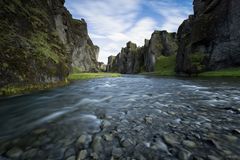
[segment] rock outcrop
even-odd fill
[[[239,30],[240,22],[240,0],[230,0],[226,1],[222,0],[194,0],[194,15],[190,16],[188,20],[185,20],[179,28],[177,35],[179,43],[179,48],[177,56],[177,62],[176,71],[179,73],[184,73],[191,74],[198,73],[204,71],[221,69],[223,68],[240,66],[240,34]]]
[[[73,36],[74,40],[73,39],[74,45],[72,48],[72,66],[80,72],[95,72],[99,70],[98,65],[99,65],[97,60],[99,55],[99,47],[94,45],[88,35],[87,25],[84,19],[80,20],[75,20],[74,18],[73,23],[73,28],[75,35]]]
[[[170,56],[176,54],[177,52],[178,47],[177,42],[176,33],[169,33],[166,31],[155,31],[152,35],[150,41],[145,41],[145,47],[146,51],[144,52],[145,54],[145,67],[147,72],[151,72],[154,71],[154,66],[156,62],[156,59],[161,56]]]
[[[145,40],[145,45],[141,47],[137,47],[137,45],[131,42],[128,42],[126,47],[122,49],[120,53],[115,57],[116,56],[110,56],[108,59],[107,72],[118,72],[124,74],[128,74],[144,72],[150,72],[154,71],[154,67],[156,62],[156,59],[160,57],[161,56],[170,56],[176,54],[178,48],[177,44],[176,33],[169,33],[166,31],[155,31],[152,35],[150,40]]]
[[[0,13],[0,21],[1,19],[0,30],[0,87],[11,84],[28,83],[36,83],[57,82],[65,79],[72,69],[72,67],[76,67],[81,71],[85,71],[98,70],[98,64],[97,60],[99,48],[93,44],[88,35],[86,22],[83,20],[75,20],[64,6],[64,0],[42,0],[36,1],[14,0],[1,0],[0,3],[1,8]]]
[[[141,54],[141,48],[138,48],[136,44],[131,42],[128,42],[125,48],[122,48],[121,52],[115,57],[116,56],[110,56],[108,59],[107,72],[116,72],[124,74],[139,73],[141,69],[141,66],[143,66],[143,54]]]

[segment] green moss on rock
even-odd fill
[[[165,56],[160,56],[156,61],[154,69],[154,72],[144,73],[142,74],[146,75],[163,76],[174,76],[175,74],[176,58],[176,56],[174,55],[170,56],[167,57]]]
[[[9,85],[19,83],[23,83],[34,84],[40,82],[48,81],[52,79],[58,80],[62,80],[67,76],[70,71],[71,56],[67,52],[58,35],[55,26],[53,12],[46,2],[42,1],[26,2],[22,0],[10,0],[8,1],[4,0],[0,2],[2,9],[0,13],[0,21],[1,19],[0,28],[0,76],[2,77],[0,83],[0,88],[8,84]]]
[[[189,55],[192,67],[190,68],[194,68],[196,71],[194,72],[198,72],[196,73],[203,71],[205,67],[205,64],[204,66],[203,62],[205,58],[205,54],[201,52],[196,52],[198,53],[190,54],[190,57]]]

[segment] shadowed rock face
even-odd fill
[[[184,21],[182,25],[180,26],[177,34],[179,42],[179,48],[177,58],[177,66],[176,71],[179,73],[197,73],[206,70],[214,70],[229,67],[234,67],[240,65],[240,34],[239,30],[240,22],[240,1],[236,0],[231,0],[227,1],[221,0],[195,0],[193,4],[194,4],[194,15],[189,17],[189,19]]]
[[[25,83],[56,82],[64,79],[71,71],[71,66],[79,68],[82,71],[98,70],[98,65],[97,61],[99,48],[93,44],[88,35],[86,22],[83,20],[75,20],[64,6],[64,0],[42,0],[38,1],[12,0],[2,0],[0,3],[1,8],[0,15],[1,24],[0,25],[0,71],[0,87],[8,84]]]
[[[145,71],[149,72],[154,71],[154,67],[156,62],[156,59],[161,56],[170,56],[176,54],[178,46],[177,45],[176,33],[169,33],[165,31],[155,31],[152,35],[150,40],[145,40],[145,45],[142,47],[137,47],[137,45],[131,42],[128,42],[126,48],[123,48],[121,51],[116,57],[110,56],[108,60],[108,64],[107,69],[108,72],[117,72],[125,74],[137,73]]]

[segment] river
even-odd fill
[[[224,159],[240,160],[240,83],[239,79],[229,78],[202,79],[196,78],[163,78],[134,75],[127,75],[119,78],[106,78],[80,81],[76,81],[65,87],[20,96],[0,98],[0,160],[15,159],[37,159],[42,160],[47,159],[58,160],[91,159],[122,159],[126,160],[137,159],[142,160],[147,159],[151,160],[158,159],[194,159],[198,160],[207,159],[211,160]]]

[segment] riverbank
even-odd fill
[[[158,58],[155,65],[155,71],[153,72],[149,72],[139,73],[143,75],[156,76],[180,76],[175,73],[176,63],[176,57],[174,56],[166,57],[162,56]],[[240,68],[238,67],[234,67],[236,68],[230,68],[213,71],[203,72],[204,73],[194,74],[190,76],[192,77],[240,77]]]
[[[122,75],[118,73],[106,73],[102,72],[100,73],[78,73],[70,74],[68,78],[70,80],[84,80],[89,79],[104,78],[119,77]]]
[[[198,75],[200,77],[240,77],[240,68],[227,68],[229,69],[225,69],[216,71],[205,72]]]
[[[9,85],[2,88],[0,88],[0,96],[8,96],[25,94],[34,92],[39,91],[51,89],[64,86],[69,84],[71,82],[69,81],[78,80],[82,80],[99,78],[116,77],[120,77],[121,75],[122,74],[114,73],[73,73],[75,74],[70,74],[68,78],[64,81],[53,83],[47,83],[29,84],[23,84]]]
[[[55,83],[46,83],[30,84],[23,84],[9,85],[2,88],[0,88],[0,96],[7,96],[18,95],[30,93],[43,90],[47,90],[50,89],[64,86],[70,83],[68,82],[70,81],[66,80],[64,81],[63,81]]]

